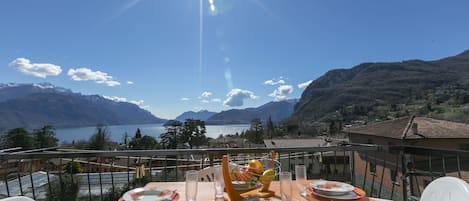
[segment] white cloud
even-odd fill
[[[184,97],[179,100],[183,101],[189,101],[190,99],[186,97]]]
[[[218,98],[214,98],[210,100],[213,102],[222,102],[222,100]]]
[[[209,101],[204,99],[205,100],[201,100],[202,103],[209,103]]]
[[[60,66],[48,63],[31,63],[29,59],[23,58],[18,58],[9,63],[9,66],[25,74],[31,75],[36,77],[45,78],[48,76],[55,76],[59,75],[62,71],[61,67]]]
[[[244,104],[244,99],[257,99],[258,97],[259,96],[255,96],[254,93],[248,90],[245,90],[237,88],[236,89],[232,89],[226,96],[228,97],[224,102],[223,104],[226,106],[232,107],[241,106]]]
[[[281,85],[270,94],[269,95],[269,96],[274,97],[276,101],[280,101],[285,100],[287,99],[287,95],[292,93],[293,91],[293,86],[291,85]]]
[[[199,99],[203,98],[207,98],[211,96],[212,94],[212,92],[211,92],[206,91],[202,93],[199,97]]]
[[[126,102],[134,104],[140,107],[141,108],[149,108],[150,106],[144,104],[144,100],[128,100],[128,99],[124,97],[112,96],[103,96],[104,98],[117,102]]]
[[[297,88],[304,89],[308,86],[310,85],[308,84],[311,84],[313,80],[309,80],[309,81],[304,82],[297,85],[299,87]]]
[[[104,72],[98,71],[92,71],[91,69],[85,68],[78,68],[74,69],[69,69],[68,73],[66,74],[70,76],[72,80],[79,81],[93,81],[100,84],[105,84],[108,86],[113,86],[120,85],[120,82],[114,80],[113,77]]]
[[[130,85],[134,84],[134,82],[132,81],[127,81],[126,83]]]
[[[267,80],[262,84],[269,85],[275,85],[279,84],[281,85],[285,84],[285,80],[284,80],[280,78],[277,82],[275,79]]]

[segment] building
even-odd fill
[[[423,117],[418,117],[412,116],[355,127],[345,129],[351,143],[366,144],[389,145],[410,145],[430,148],[451,149],[458,149],[469,150],[469,125],[461,123],[446,121]],[[391,192],[401,192],[397,194],[401,194],[407,189],[402,189],[401,182],[403,182],[402,171],[402,162],[403,158],[399,158],[397,154],[387,153],[372,153],[360,152],[353,155],[356,184],[367,183],[371,185],[367,187],[373,189],[372,183],[376,185],[374,181],[377,178],[383,178],[383,189],[379,189],[379,191],[384,191],[384,194]],[[445,175],[457,176],[462,173],[457,171],[457,163],[450,163],[455,158],[448,158],[437,156],[425,155],[418,155],[405,159],[412,162],[406,165],[413,172],[422,172],[431,170],[429,175],[421,175],[408,182],[414,191],[421,191],[434,177]],[[469,174],[463,170],[462,178],[469,181]],[[463,163],[460,169],[465,170],[469,170],[469,164],[465,165]],[[371,192],[379,193],[377,188]]]
[[[307,170],[308,178],[320,178],[324,179],[341,180],[345,181],[350,171],[349,158],[350,153],[348,152],[333,151],[327,152],[318,152],[314,153],[305,151],[306,152],[284,153],[280,153],[279,161],[282,165],[282,170],[294,172],[295,168],[295,165],[305,165]],[[323,147],[334,146],[339,142],[343,142],[345,139],[334,140],[326,138],[308,138],[304,139],[281,139],[263,140],[267,148],[290,148],[294,147],[297,148],[306,147]]]

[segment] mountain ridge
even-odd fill
[[[291,100],[273,102],[269,102],[260,106],[255,108],[235,109],[228,110],[220,112],[214,115],[207,119],[206,123],[214,125],[227,124],[249,124],[252,120],[256,118],[260,118],[264,123],[270,116],[273,122],[278,122],[290,116],[293,111],[293,108],[297,101],[297,99],[289,99]]]
[[[362,63],[349,69],[336,69],[329,71],[312,82],[304,91],[301,96],[300,100],[296,106],[290,120],[297,122],[310,123],[316,121],[323,121],[332,118],[340,118],[348,120],[359,118],[365,118],[366,116],[383,118],[375,114],[378,107],[385,107],[391,105],[399,105],[405,107],[411,105],[417,105],[429,98],[434,97],[437,90],[448,91],[458,93],[453,88],[460,88],[461,93],[468,93],[469,85],[469,49],[459,54],[436,60],[429,61],[417,60],[409,60],[398,62],[384,62]],[[367,112],[375,112],[371,114],[366,113],[359,115],[346,115],[347,111],[360,107],[364,107]],[[447,94],[451,98],[453,94]],[[409,110],[410,113],[415,111]]]
[[[75,93],[70,90],[47,83],[21,84],[10,83],[6,84],[0,84],[0,116],[5,117],[0,120],[0,128],[9,129],[19,127],[34,129],[46,124],[50,124],[56,127],[69,127],[92,126],[99,124],[111,125],[145,123],[164,123],[163,119],[156,117],[152,114],[134,104],[126,102],[118,102],[111,100],[99,95],[83,95],[79,93]]]

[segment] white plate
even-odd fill
[[[321,194],[315,190],[311,192],[313,193],[311,194],[325,198],[339,200],[350,200],[359,199],[363,197],[364,197],[364,195],[360,195],[352,191],[346,193],[341,195],[329,195]]]
[[[353,191],[354,190],[354,186],[344,183],[340,182],[323,180],[319,180],[312,183],[311,184],[312,188],[318,193],[324,195],[336,196],[340,195],[344,195]]]
[[[262,185],[261,184],[249,185],[245,184],[246,182],[237,181],[233,181],[232,184],[233,184],[233,188],[238,191],[247,191],[258,188],[262,187]]]
[[[159,189],[155,190],[151,190],[143,188],[137,188],[126,192],[123,196],[124,201],[172,201],[172,197],[173,191],[169,190],[161,190]]]

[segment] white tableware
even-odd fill
[[[292,199],[292,174],[289,172],[280,172],[279,175],[280,185],[280,189],[281,193],[280,194],[282,201],[291,201]]]
[[[297,187],[300,194],[300,195],[305,196],[307,195],[307,178],[306,169],[305,165],[296,165],[295,168],[295,178]]]
[[[185,188],[186,194],[186,200],[189,201],[196,201],[197,193],[198,189],[197,184],[198,186],[198,171],[192,170],[190,170],[186,172],[186,181],[185,185],[186,189]]]
[[[353,200],[362,198],[365,196],[354,192],[355,191],[351,191],[341,195],[327,195],[319,193],[315,190],[311,193],[313,194],[320,197],[337,200]]]
[[[151,190],[143,188],[137,188],[126,192],[122,197],[124,201],[171,201],[172,199],[173,191],[168,189],[160,190],[161,189]]]
[[[214,169],[214,178],[215,194],[215,198],[223,198],[224,196],[224,187],[225,187],[224,183],[224,179],[222,171],[222,166],[215,166]]]
[[[324,195],[330,195],[332,196],[343,195],[353,191],[355,187],[349,184],[344,183],[340,182],[323,180],[319,180],[312,183],[311,184],[312,188],[318,193]]]

